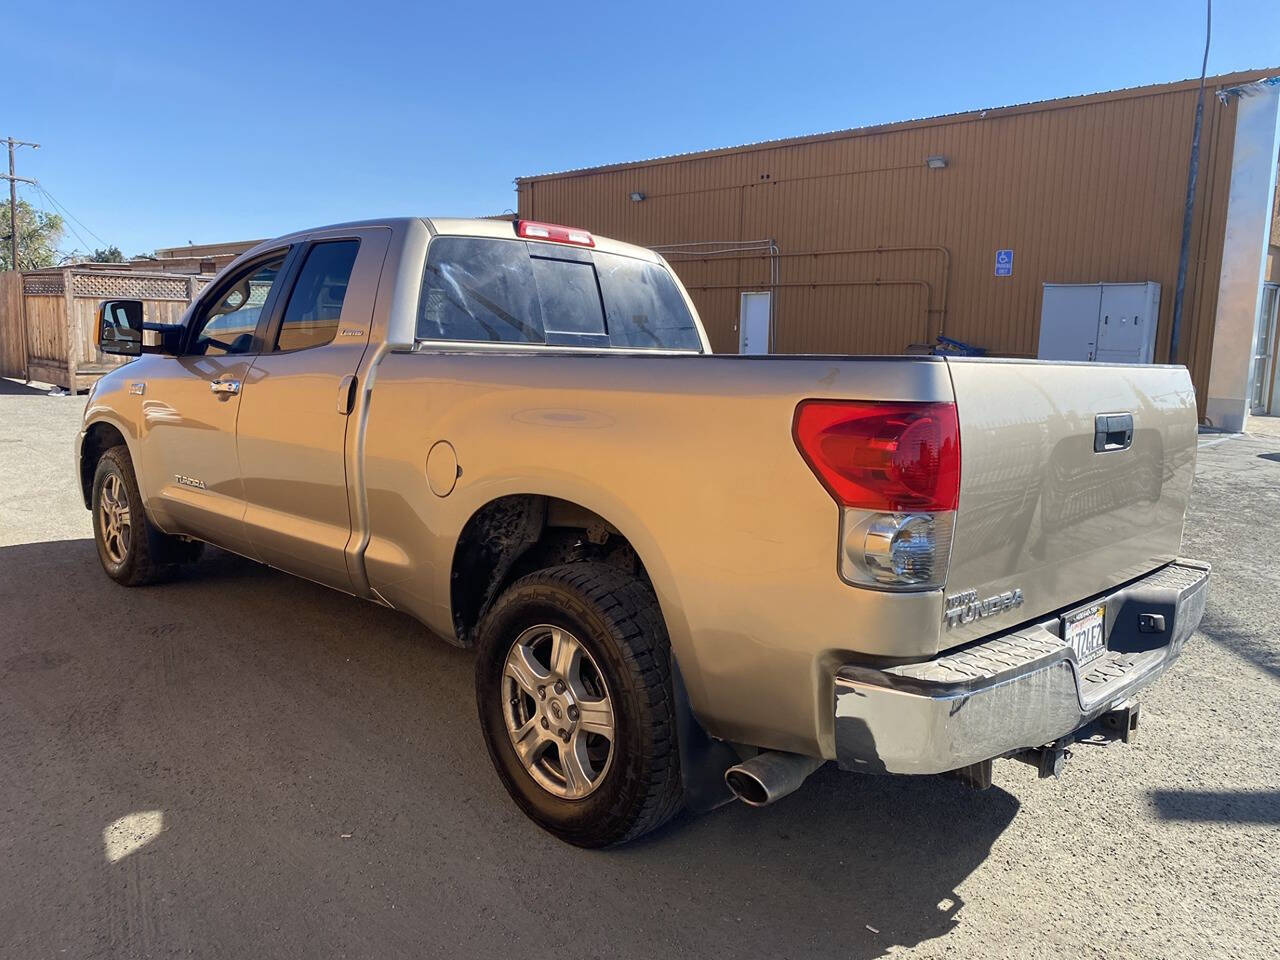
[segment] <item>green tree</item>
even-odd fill
[[[17,203],[17,226],[19,245],[19,269],[31,269],[56,265],[58,261],[57,246],[63,234],[64,224],[61,215],[36,209],[20,198]],[[11,270],[10,206],[7,200],[0,204],[0,270]]]
[[[119,247],[115,245],[111,245],[105,248],[97,248],[90,253],[88,258],[90,262],[101,263],[123,263],[125,259]]]

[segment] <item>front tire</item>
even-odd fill
[[[531,819],[562,840],[583,847],[600,847],[631,840],[661,826],[679,810],[683,799],[676,730],[669,641],[657,602],[647,585],[617,568],[602,563],[572,563],[537,571],[515,582],[497,600],[479,627],[476,669],[477,703],[486,743],[497,772],[514,800]]]
[[[180,564],[194,561],[200,554],[202,545],[164,534],[153,527],[146,515],[133,467],[126,447],[119,445],[106,450],[99,460],[93,481],[91,505],[95,543],[104,571],[115,581],[126,586],[139,586],[163,580],[170,576]]]

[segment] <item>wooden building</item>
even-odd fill
[[[741,348],[743,292],[769,293],[772,351],[786,353],[898,353],[945,335],[1002,356],[1036,357],[1043,284],[1156,281],[1160,288],[1155,361],[1168,359],[1198,80],[1041,102],[516,179],[520,217],[568,224],[662,250],[691,291],[718,353]],[[1277,94],[1279,68],[1212,77],[1207,82],[1179,357],[1192,371],[1202,415],[1230,426],[1249,386],[1239,372],[1259,365],[1247,352],[1259,346],[1257,309],[1266,305],[1262,280],[1280,284],[1280,208],[1275,205]],[[1258,123],[1239,121],[1242,109],[1270,117],[1269,185],[1257,186],[1257,161],[1243,177],[1240,166],[1258,150]],[[1223,260],[1229,237],[1248,233],[1263,220],[1270,221],[1270,251],[1262,231]],[[1002,274],[996,252],[1012,251],[1011,262]],[[1268,369],[1274,381],[1274,332]]]

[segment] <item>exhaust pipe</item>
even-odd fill
[[[751,806],[760,807],[770,804],[798,789],[811,774],[825,763],[822,759],[781,751],[766,751],[729,768],[725,773],[725,782],[734,796]]]

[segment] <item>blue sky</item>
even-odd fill
[[[0,98],[0,134],[43,143],[40,152],[20,151],[18,174],[37,178],[79,221],[64,248],[115,242],[128,254],[163,246],[268,236],[311,225],[388,214],[483,215],[515,207],[514,176],[1198,76],[1205,24],[1203,2],[787,3],[378,3],[45,3],[11,0],[4,18],[8,62]],[[1280,65],[1280,4],[1272,0],[1218,1],[1209,73]]]

